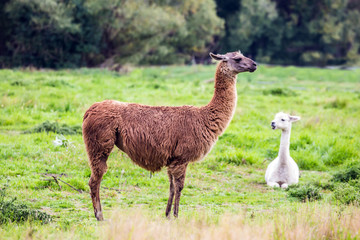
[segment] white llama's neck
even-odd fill
[[[279,152],[278,156],[281,163],[283,163],[283,164],[287,162],[290,156],[290,150],[289,152],[290,143],[291,127],[287,130],[282,130],[280,145]]]

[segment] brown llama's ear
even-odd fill
[[[212,57],[211,58],[217,61],[222,61],[220,60],[227,61],[229,58],[227,56],[220,54],[214,54],[210,52],[210,54],[208,54]]]

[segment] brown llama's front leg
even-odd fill
[[[175,165],[169,167],[169,172],[170,170],[173,177],[175,197],[174,204],[174,217],[176,218],[178,217],[179,207],[179,203],[181,195],[181,192],[184,187],[184,184],[186,172],[187,163],[180,165],[173,164]]]
[[[169,218],[170,218],[170,214],[172,206],[173,199],[174,195],[174,179],[171,173],[168,168],[168,173],[170,185],[169,193],[169,197],[166,209],[166,217]]]
[[[95,216],[98,221],[102,221],[104,220],[101,206],[100,197],[100,186],[102,178],[107,169],[106,161],[102,161],[96,165],[92,165],[92,173],[89,181],[90,193],[92,200],[94,211]]]

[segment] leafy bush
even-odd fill
[[[52,122],[46,121],[33,128],[24,132],[25,133],[29,133],[48,132],[54,132],[60,134],[66,135],[70,135],[81,134],[82,132],[81,127],[79,126],[69,126],[65,124],[60,125],[56,122]]]
[[[343,204],[356,204],[356,205],[360,203],[360,164],[354,164],[356,165],[351,165],[344,169],[340,170],[334,174],[331,180],[333,183],[333,198]]]
[[[356,164],[356,165],[349,166],[348,168],[344,169],[342,169],[333,175],[332,181],[337,182],[348,182],[351,180],[356,179],[360,179],[360,164]]]
[[[42,223],[47,223],[51,221],[51,217],[49,214],[42,212],[38,210],[30,209],[26,204],[22,203],[18,203],[16,202],[16,198],[12,198],[8,200],[5,199],[6,196],[5,189],[0,189],[0,225],[5,224],[11,222],[18,222],[16,223],[23,222],[29,220],[35,220],[42,221]]]
[[[360,188],[358,186],[356,187],[348,183],[340,183],[336,185],[334,190],[333,193],[333,198],[343,204],[353,204],[358,205],[360,202],[360,191],[359,193]]]
[[[320,181],[312,182],[311,184],[320,189],[324,190],[333,191],[335,187],[335,185],[336,185],[338,184],[331,181],[327,180],[324,180]]]
[[[292,90],[285,88],[272,88],[274,89],[264,90],[263,93],[264,95],[268,95],[281,96],[287,96],[285,97],[292,96],[297,96],[297,93]]]
[[[313,201],[318,200],[322,198],[322,196],[320,192],[320,188],[317,187],[311,184],[302,185],[298,184],[294,185],[289,186],[286,190],[287,192],[287,197],[291,198],[295,198],[298,199],[303,202],[309,201]]]

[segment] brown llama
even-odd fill
[[[210,103],[203,107],[185,106],[172,107],[168,106],[151,106],[108,100],[93,104],[86,112],[83,119],[83,136],[91,169],[91,175],[89,183],[96,220],[103,220],[99,191],[102,178],[107,169],[106,162],[110,153],[115,145],[129,156],[134,163],[147,170],[155,172],[166,166],[170,184],[170,192],[166,210],[166,218],[170,215],[173,200],[175,195],[173,216],[178,216],[180,198],[184,183],[187,165],[191,162],[201,160],[210,150],[228,125],[235,111],[237,99],[236,84],[237,74],[243,72],[252,72],[256,70],[256,63],[239,52],[232,52],[224,55],[210,53],[211,57],[220,62],[217,67],[215,77],[215,88],[214,95]]]

